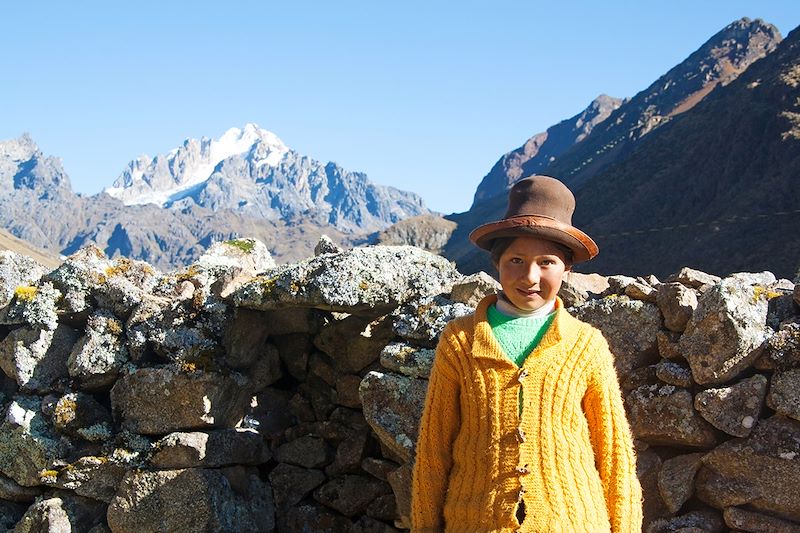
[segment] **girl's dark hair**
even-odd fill
[[[500,258],[506,250],[517,237],[515,236],[511,236],[507,237],[501,237],[494,239],[494,240],[489,251],[492,263],[496,269],[499,264]],[[570,248],[563,244],[554,241],[550,241],[562,251],[566,260],[565,262],[569,267],[573,262],[574,252]]]

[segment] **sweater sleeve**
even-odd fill
[[[605,340],[599,332],[595,332],[590,347],[593,366],[584,403],[596,465],[602,482],[609,519],[614,533],[625,533],[642,532],[642,498],[641,487],[636,474],[636,462],[631,433],[624,408],[612,355]]]
[[[453,351],[452,344],[454,340],[449,326],[443,333],[437,347],[429,382],[416,447],[416,457],[413,470],[411,511],[412,532],[444,531],[444,519],[443,512],[450,470],[452,463],[452,446],[458,430],[460,418],[459,395],[459,381],[452,363]]]

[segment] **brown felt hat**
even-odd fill
[[[573,262],[587,261],[597,255],[598,248],[595,242],[586,234],[572,225],[572,217],[575,207],[575,199],[571,191],[559,180],[548,176],[534,175],[518,181],[510,188],[508,210],[502,220],[481,225],[471,232],[469,239],[480,248],[490,250],[494,239],[511,236],[534,236],[560,243],[571,249],[574,255]]]

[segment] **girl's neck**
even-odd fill
[[[534,310],[524,310],[514,306],[501,290],[498,294],[498,298],[496,304],[497,310],[504,315],[515,317],[525,317],[529,318],[536,317],[543,317],[553,312],[555,305],[555,300],[550,300],[540,307]]]

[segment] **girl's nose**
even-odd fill
[[[540,276],[540,269],[537,263],[532,263],[526,270],[525,275],[525,279],[533,284],[538,283]]]

